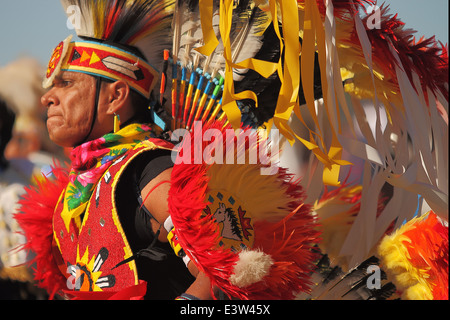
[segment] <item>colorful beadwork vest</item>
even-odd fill
[[[61,271],[66,276],[68,290],[96,292],[119,292],[124,289],[139,284],[138,275],[135,260],[116,266],[121,262],[133,256],[132,251],[120,222],[116,206],[116,188],[123,172],[138,156],[145,152],[156,149],[171,149],[171,144],[162,140],[152,139],[140,143],[115,161],[98,182],[95,190],[90,200],[83,218],[72,218],[68,232],[61,217],[64,191],[62,193],[55,210],[53,221],[53,240],[61,256],[55,257]]]

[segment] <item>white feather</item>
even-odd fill
[[[68,17],[72,23],[78,36],[95,37],[94,21],[93,17],[93,13],[88,2],[84,1],[74,0],[60,0],[64,10]]]

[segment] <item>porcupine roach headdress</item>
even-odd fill
[[[48,66],[46,77],[43,82],[44,87],[49,87],[60,71],[68,71],[79,72],[114,80],[125,80],[131,88],[147,98],[158,80],[158,58],[162,56],[161,52],[167,44],[161,30],[167,29],[170,23],[170,1],[131,1],[127,0],[105,1],[62,0],[61,2],[67,13],[72,12],[77,35],[85,41],[71,42],[72,35],[62,41],[55,49]],[[147,56],[142,57],[137,49],[141,45],[145,46]]]
[[[171,104],[172,128],[191,127],[195,119],[206,123],[215,118],[222,119],[236,129],[245,124],[253,127],[276,128],[291,143],[301,143],[311,154],[302,184],[307,187],[307,202],[313,203],[318,218],[327,222],[320,228],[326,241],[320,249],[332,257],[331,266],[341,262],[344,274],[373,256],[381,238],[430,206],[439,217],[448,220],[448,64],[447,47],[431,38],[418,40],[413,37],[414,31],[405,28],[397,15],[390,15],[387,6],[378,6],[373,0],[221,1],[200,1],[177,1],[172,28],[173,46],[166,54],[166,68],[163,73],[168,86],[172,77]],[[340,169],[349,167],[360,172],[358,179],[343,181],[348,172]],[[325,186],[332,188],[339,187],[336,192],[327,192]],[[249,46],[244,39],[256,40]],[[365,7],[373,9],[364,15]],[[247,56],[238,56],[245,51]]]

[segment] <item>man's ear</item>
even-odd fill
[[[107,95],[109,107],[108,109],[108,113],[118,113],[120,109],[124,106],[128,99],[130,95],[130,89],[128,84],[125,81],[119,80],[112,83],[109,83],[107,87]]]

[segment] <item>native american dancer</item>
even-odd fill
[[[359,11],[374,1],[276,1],[100,1],[62,0],[67,13],[74,6],[79,9],[77,34],[83,41],[63,40],[53,53],[43,85],[52,88],[41,98],[49,113],[47,125],[53,141],[72,148],[70,171],[54,168],[57,183],[47,182],[29,191],[17,216],[28,240],[26,248],[36,252],[37,282],[51,292],[82,299],[127,299],[131,298],[178,299],[368,299],[405,298],[442,299],[448,274],[447,199],[448,65],[447,51],[431,39],[415,41],[396,16],[388,15],[386,7],[379,10],[380,28],[370,28],[369,17],[361,18]],[[278,148],[277,133],[291,144],[302,144],[308,152],[304,175],[300,181],[276,163],[284,156]],[[354,182],[342,168],[353,166],[346,155],[362,160],[361,178]],[[376,115],[375,130],[371,130],[364,106],[369,102]],[[421,229],[426,236],[422,242],[414,231]],[[383,114],[389,120],[383,129],[380,124]],[[421,245],[420,255],[410,254]]]

